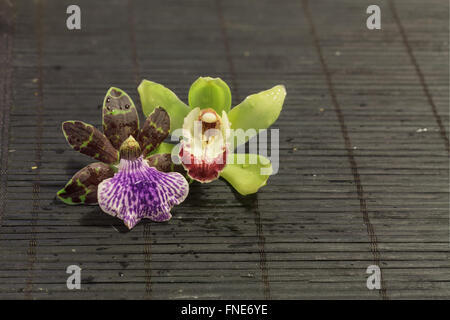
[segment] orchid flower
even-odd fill
[[[181,128],[183,137],[178,149],[174,149],[174,144],[162,143],[158,149],[154,150],[152,154],[167,154],[173,152],[181,162],[189,178],[204,183],[210,182],[221,177],[230,183],[240,194],[245,195],[257,192],[259,188],[265,185],[272,172],[272,166],[269,159],[261,155],[253,154],[235,154],[233,149],[258,134],[258,130],[266,129],[274,123],[280,114],[286,94],[284,85],[278,85],[268,90],[253,94],[244,99],[240,104],[231,109],[231,91],[227,84],[219,78],[200,77],[191,85],[188,96],[189,106],[181,101],[172,91],[160,84],[144,79],[138,87],[144,114],[148,115],[159,106],[163,107],[168,113],[170,117],[170,134],[178,136],[175,132]],[[245,132],[244,139],[238,139],[236,135],[230,135],[230,129],[235,131]]]
[[[122,220],[129,229],[133,228],[142,218],[148,218],[154,221],[168,221],[171,217],[170,209],[175,205],[183,202],[189,192],[189,186],[183,175],[177,172],[166,172],[176,170],[169,163],[170,159],[163,155],[150,155],[169,134],[170,122],[169,114],[162,108],[156,108],[148,116],[142,128],[139,127],[139,120],[134,103],[128,95],[120,89],[112,87],[108,90],[103,103],[103,133],[93,126],[81,121],[66,121],[61,125],[64,135],[69,144],[73,149],[100,161],[90,164],[79,171],[71,178],[64,188],[57,192],[57,197],[67,204],[98,204],[103,211]]]

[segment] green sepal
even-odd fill
[[[170,132],[182,127],[184,118],[189,112],[190,108],[177,97],[172,91],[160,84],[147,80],[143,80],[140,84],[138,88],[139,93],[144,114],[147,118],[152,113],[155,108],[162,107],[166,110],[170,117]]]
[[[220,176],[230,183],[241,195],[246,195],[256,193],[261,187],[265,186],[269,177],[272,172],[272,166],[270,160],[261,155],[251,154],[233,154],[231,160],[220,174]]]
[[[191,85],[188,96],[189,104],[192,108],[200,107],[200,109],[210,108],[214,109],[220,116],[222,113],[222,111],[229,112],[231,105],[231,92],[229,87],[223,80],[219,78],[204,77],[200,77]]]
[[[236,147],[240,144],[244,143],[249,140],[252,136],[256,135],[260,129],[266,129],[272,125],[277,119],[281,111],[284,101],[286,95],[286,91],[284,85],[278,85],[272,88],[249,96],[231,110],[228,114],[229,121],[231,122],[231,128],[235,130],[242,129],[246,131],[250,129],[254,129],[253,134],[246,134],[244,141],[240,141],[234,145]]]

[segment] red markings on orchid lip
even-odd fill
[[[210,182],[218,178],[221,171],[225,168],[226,165],[227,151],[224,147],[224,151],[215,158],[210,161],[208,161],[202,158],[197,158],[183,147],[180,150],[179,156],[182,162],[184,168],[187,170],[188,176],[202,183]]]
[[[210,108],[202,109],[196,108],[186,117],[183,125],[183,129],[186,134],[183,137],[179,154],[183,166],[186,170],[189,177],[203,183],[212,181],[218,178],[221,172],[226,166],[228,152],[228,148],[226,132],[229,128],[229,123],[225,112],[222,113],[222,117],[218,115],[216,111]]]

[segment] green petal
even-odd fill
[[[240,129],[246,131],[250,129],[255,129],[249,131],[244,140],[234,146],[236,147],[240,144],[244,143],[257,133],[261,129],[265,129],[271,126],[277,119],[281,111],[286,94],[285,86],[281,85],[278,85],[270,89],[249,96],[238,105],[231,110],[228,114],[229,121],[231,122],[231,128],[235,130]]]
[[[223,80],[219,78],[203,77],[199,77],[191,86],[189,92],[189,105],[193,108],[199,107],[200,109],[211,108],[215,110],[219,115],[222,114],[222,110],[228,113],[230,109],[231,105],[231,92],[229,87]]]
[[[139,86],[138,89],[144,114],[147,118],[152,113],[154,109],[160,106],[166,110],[170,117],[170,133],[174,130],[182,127],[184,118],[189,112],[190,108],[177,97],[172,91],[160,84],[147,80],[143,80]]]
[[[152,155],[159,154],[171,153],[173,148],[175,147],[175,144],[172,144],[163,142],[154,150],[145,157],[148,158]]]
[[[233,163],[229,163],[219,175],[229,182],[240,194],[245,195],[256,193],[259,189],[265,185],[272,171],[272,166],[270,160],[260,155],[252,154],[233,154]],[[244,162],[244,164],[237,164],[240,157],[241,159],[240,163]],[[251,156],[255,160],[252,165]],[[242,158],[246,160],[242,161]]]

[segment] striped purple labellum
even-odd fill
[[[171,217],[170,209],[175,205],[184,201],[189,191],[189,185],[185,178],[178,172],[163,173],[152,167],[151,168],[141,155],[139,158],[133,160],[121,159],[118,173],[112,178],[107,179],[100,183],[98,190],[98,198],[100,207],[104,212],[122,219],[127,227],[131,229],[143,218],[148,218],[154,221],[168,221]]]
[[[162,172],[151,166],[157,158],[146,159],[150,152],[157,148],[169,133],[170,121],[168,114],[163,108],[156,108],[153,113],[148,116],[143,128],[139,130],[139,122],[134,104],[129,96],[123,91],[117,88],[110,88],[105,97],[103,107],[103,133],[91,125],[80,121],[65,121],[62,127],[65,138],[73,149],[87,155],[101,162],[91,164],[77,172],[57,194],[58,198],[67,204],[99,204],[103,211],[119,218],[131,229],[143,218],[148,218],[154,221],[168,221],[171,217],[170,209],[175,205],[180,204],[186,197],[189,190],[188,183],[182,174],[174,172]],[[170,154],[163,154],[160,159],[165,161],[163,166],[156,166],[165,171],[173,166],[169,164]]]

